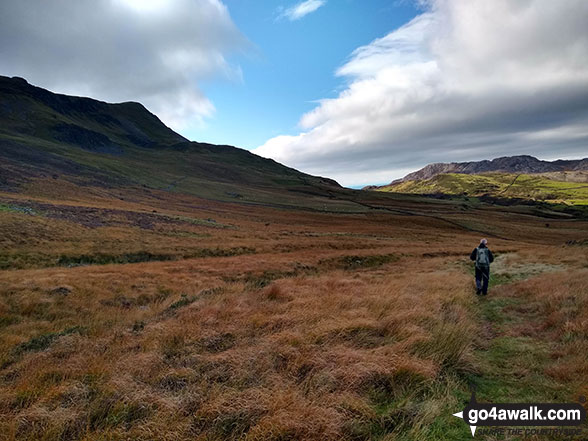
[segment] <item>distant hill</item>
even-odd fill
[[[461,195],[497,199],[517,199],[581,205],[588,205],[588,158],[577,160],[542,161],[532,156],[523,155],[473,162],[434,163],[383,186],[370,186],[363,189],[382,192],[393,193],[429,195]]]
[[[542,174],[486,173],[478,174],[448,173],[438,174],[428,179],[416,180],[408,180],[377,188],[377,191],[397,193],[429,195],[458,195],[507,199],[522,199],[530,201],[543,201],[553,203],[563,203],[575,205],[588,205],[588,171],[578,171],[574,172],[557,172]]]
[[[391,182],[391,184],[408,181],[414,181],[432,178],[437,175],[445,173],[478,174],[490,172],[495,172],[525,174],[572,171],[588,171],[588,158],[577,160],[566,160],[544,161],[528,155],[520,155],[518,156],[504,157],[488,160],[468,162],[436,163],[430,164],[419,170],[405,176],[404,178]]]
[[[16,191],[28,182],[38,179],[53,179],[66,180],[75,184],[106,187],[135,186],[182,192],[212,199],[264,202],[279,201],[287,203],[290,196],[311,195],[329,197],[331,191],[342,189],[335,181],[305,174],[269,159],[262,158],[245,150],[226,145],[220,146],[189,141],[166,126],[142,105],[134,102],[111,104],[92,99],[57,94],[29,84],[25,79],[0,76],[0,190]]]

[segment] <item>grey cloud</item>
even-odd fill
[[[108,101],[140,101],[176,129],[199,123],[214,112],[214,106],[199,89],[200,81],[213,77],[220,77],[240,81],[240,69],[227,61],[226,54],[247,49],[248,43],[232,22],[226,7],[218,0],[1,0],[2,10],[0,17],[0,74],[22,76],[34,84],[64,93],[89,96]]]
[[[337,98],[321,101],[319,106],[301,118],[300,125],[303,131],[295,136],[282,136],[271,139],[254,151],[308,172],[331,176],[348,185],[384,182],[431,162],[485,159],[503,155],[532,154],[543,158],[586,156],[588,149],[588,27],[588,3],[582,0],[555,2],[548,0],[502,0],[488,1],[428,0],[428,10],[406,25],[354,52],[347,63],[337,70],[337,74],[347,80],[346,88]]]

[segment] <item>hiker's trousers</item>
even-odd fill
[[[481,267],[475,266],[475,274],[476,286],[478,290],[481,290],[484,295],[487,294],[489,278],[490,274],[490,270],[489,266],[479,266]]]

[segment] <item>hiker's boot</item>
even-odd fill
[[[476,295],[480,295],[481,294],[481,290],[479,289],[476,290]]]

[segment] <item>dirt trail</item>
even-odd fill
[[[505,193],[514,185],[517,180],[521,175],[519,174],[517,175],[516,175],[512,182],[508,185],[505,189],[498,193],[499,195],[503,195]]]

